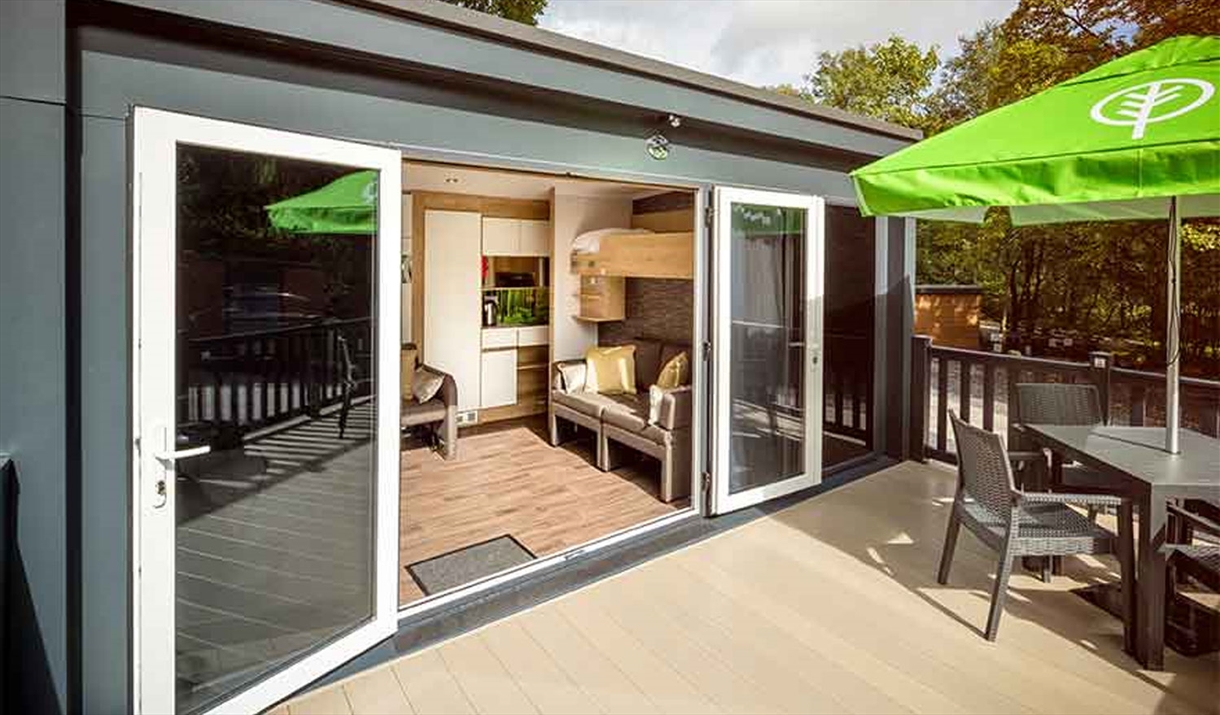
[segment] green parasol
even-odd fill
[[[269,205],[265,207],[270,221],[274,227],[295,233],[324,234],[375,234],[377,229],[377,201],[378,171],[364,170],[345,175],[316,190]]]
[[[1180,247],[1179,229],[1181,217],[1220,216],[1220,99],[1215,96],[1220,80],[1220,36],[1181,36],[1128,55],[1016,103],[995,110],[852,172],[862,213],[866,215],[899,215],[930,219],[981,222],[988,207],[1008,207],[1014,225],[1095,220],[1169,219],[1169,308],[1167,338],[1167,450],[1178,452],[1178,355]]]

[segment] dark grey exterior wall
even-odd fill
[[[886,220],[885,272],[885,310],[876,318],[883,323],[886,340],[884,357],[886,394],[885,416],[886,420],[884,451],[886,455],[898,459],[907,459],[910,455],[908,420],[910,406],[911,338],[913,334],[915,261],[915,223],[913,219],[891,218]]]
[[[384,30],[385,16],[304,0],[289,2],[186,2],[183,12],[351,46],[393,55],[417,48],[417,57],[483,74],[463,82],[453,69],[353,68],[354,63],[308,62],[268,49],[254,36],[222,45],[177,28],[138,31],[108,5],[102,28],[75,7],[78,28],[65,32],[63,1],[33,0],[40,8],[30,15],[13,10],[27,4],[3,0],[0,131],[5,151],[0,168],[0,228],[3,238],[0,292],[0,451],[13,452],[22,489],[19,536],[36,638],[23,639],[28,661],[23,711],[61,711],[79,701],[88,712],[121,712],[130,709],[130,291],[128,117],[134,104],[265,126],[402,147],[418,158],[466,157],[480,163],[687,185],[731,184],[848,198],[854,195],[839,154],[819,148],[823,143],[878,154],[894,149],[896,140],[745,105],[603,70],[406,22]],[[668,161],[654,162],[644,151],[644,138],[658,127],[658,108],[687,115],[682,129],[666,131],[675,145]],[[67,161],[74,133],[79,131],[79,155]]]
[[[68,250],[66,239],[67,183],[65,157],[67,134],[64,3],[53,0],[46,2],[0,2],[0,176],[0,451],[12,457],[17,482],[16,555],[5,615],[9,626],[4,683],[5,705],[17,708],[13,712],[62,712],[69,706],[72,681],[70,650],[72,593],[69,584],[70,561],[69,494],[70,397],[67,378],[69,366],[66,314]]]

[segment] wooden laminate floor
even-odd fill
[[[509,533],[536,556],[545,556],[689,506],[688,498],[667,505],[658,498],[659,464],[646,458],[606,474],[593,465],[593,443],[590,436],[553,448],[547,441],[544,416],[463,429],[460,433],[457,460],[445,461],[436,453],[409,440],[402,456],[400,547],[400,603],[411,603],[424,595],[406,570],[407,565]]]
[[[934,577],[955,480],[948,468],[904,463],[485,627],[312,692],[278,707],[276,713],[633,713],[637,712],[1064,713],[1215,713],[1220,699],[1217,655],[1188,659],[1168,651],[1165,672],[1143,672],[1121,649],[1120,622],[1068,592],[1069,588],[1118,578],[1111,560],[1067,559],[1068,574],[1047,585],[1022,572],[1015,574],[997,642],[982,639],[995,556],[963,530],[949,586],[938,586]]]

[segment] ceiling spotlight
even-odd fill
[[[682,120],[680,116],[672,114],[669,114],[667,118],[667,123],[673,128],[678,128],[681,126]]]

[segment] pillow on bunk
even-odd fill
[[[687,354],[684,350],[671,358],[662,368],[656,380],[656,386],[665,389],[672,389],[683,386],[689,383],[690,373],[690,366]]]
[[[608,347],[590,347],[586,354],[586,374],[585,391],[602,394],[636,393],[635,372],[634,345]]]
[[[444,377],[428,370],[421,366],[415,372],[413,378],[412,393],[419,404],[423,404],[433,399],[443,385]]]

